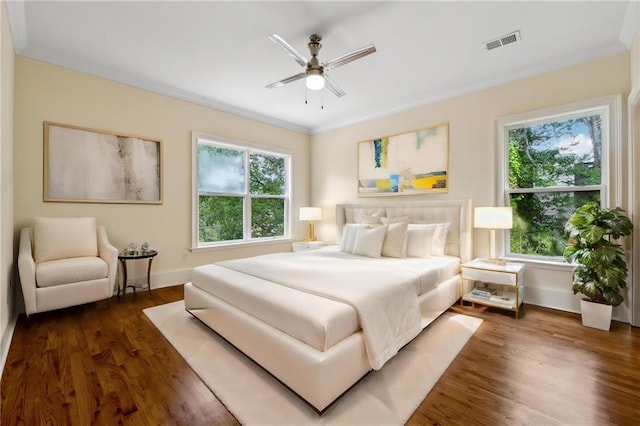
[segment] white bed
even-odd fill
[[[459,298],[459,264],[471,259],[470,201],[435,201],[430,202],[354,205],[339,205],[336,209],[336,221],[339,237],[345,225],[367,222],[373,217],[402,218],[412,224],[449,223],[443,252],[427,257],[371,257],[348,253],[343,245],[296,253],[280,253],[222,262],[194,268],[192,282],[185,285],[185,304],[188,311],[227,340],[268,371],[320,412],[324,410],[371,369],[383,368],[384,363]]]

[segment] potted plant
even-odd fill
[[[610,326],[612,307],[620,305],[624,299],[622,292],[625,288],[628,271],[623,246],[614,241],[631,234],[633,226],[623,209],[602,209],[598,202],[590,202],[578,207],[564,228],[568,235],[568,245],[563,253],[566,260],[577,265],[573,272],[573,282],[572,289],[574,294],[580,293],[587,297],[581,300],[582,325],[608,330]]]

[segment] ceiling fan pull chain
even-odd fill
[[[324,90],[322,90],[321,93],[321,110],[325,109],[324,108]]]
[[[308,96],[308,90],[305,86],[305,105],[308,104],[308,100],[307,102]]]

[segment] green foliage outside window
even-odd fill
[[[199,230],[198,235],[200,244],[221,241],[229,241],[271,237],[281,237],[285,235],[286,199],[286,161],[284,157],[262,153],[252,152],[248,150],[222,147],[211,144],[199,143],[198,149]],[[244,223],[250,219],[250,236],[244,236]],[[248,155],[248,174],[243,168]],[[245,177],[248,184],[245,189]],[[244,211],[247,204],[249,211]]]
[[[602,142],[601,115],[591,116],[524,127],[513,128],[508,131],[508,186],[509,200],[514,212],[514,223],[510,235],[510,253],[555,257],[562,256],[566,244],[564,225],[576,208],[590,201],[600,201],[600,189],[587,190],[583,187],[596,186],[601,185],[601,158]]]
[[[252,201],[252,213],[251,238],[275,237],[284,235],[284,213],[285,205],[283,199],[273,198],[254,198]]]
[[[206,242],[241,240],[243,237],[243,197],[209,196],[199,195],[199,242]]]
[[[249,159],[249,192],[254,195],[284,195],[285,191],[285,163],[284,158],[252,153]]]

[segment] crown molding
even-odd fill
[[[145,90],[191,103],[241,117],[300,133],[308,135],[312,132],[310,128],[245,109],[221,102],[214,99],[199,95],[180,89],[171,86],[149,81],[145,79],[139,79],[128,77],[124,79],[116,79],[106,76],[100,76],[100,77]],[[91,73],[93,76],[98,74]]]
[[[513,72],[508,76],[490,79],[478,84],[469,85],[434,96],[423,97],[415,101],[399,105],[392,105],[347,118],[338,122],[323,126],[311,127],[311,135],[315,135],[369,120],[383,117],[413,109],[467,94],[513,82],[526,78],[593,60],[607,56],[624,52],[624,46],[620,43],[610,43],[610,44],[578,53],[574,55],[534,66],[526,67],[522,70]]]
[[[12,0],[8,1],[4,1],[8,15],[8,18],[13,40],[14,52],[18,55],[27,45],[27,26],[24,0]]]
[[[200,95],[169,85],[150,80],[146,78],[134,76],[113,69],[74,58],[61,56],[36,48],[30,48],[28,53],[21,56],[58,66],[78,72],[162,95],[234,115],[307,135],[310,135],[310,128],[290,122],[238,107],[204,96]]]
[[[631,48],[633,42],[640,32],[640,2],[632,0],[628,4],[624,19],[619,36],[620,41],[629,49]]]

